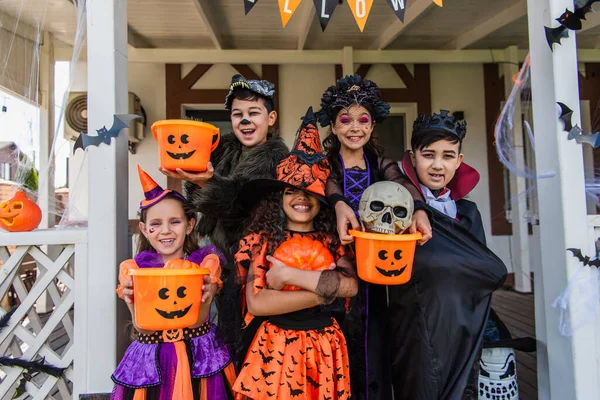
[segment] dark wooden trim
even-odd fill
[[[390,103],[398,102],[403,103],[417,103],[418,113],[431,114],[431,92],[430,69],[429,64],[414,64],[414,76],[404,64],[390,64],[404,83],[407,88],[380,88],[383,100]],[[361,64],[356,73],[364,78],[372,66],[371,64]],[[341,64],[335,64],[335,71],[336,80],[342,77],[343,71]]]
[[[231,66],[239,72],[245,79],[250,80],[259,80],[261,79],[258,74],[257,74],[246,64],[231,64]]]
[[[213,66],[210,64],[197,64],[182,80],[181,78],[180,87],[187,89],[192,89],[192,86]]]
[[[492,236],[512,235],[512,224],[507,221],[505,212],[506,196],[504,188],[504,167],[499,161],[496,153],[494,135],[494,130],[501,104],[505,96],[505,91],[504,78],[499,76],[499,64],[484,64],[485,115],[486,119],[487,157],[488,165],[490,208],[492,227]]]

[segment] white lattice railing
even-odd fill
[[[32,374],[32,378],[26,379],[21,368],[0,366],[0,399],[8,399],[25,389],[25,393],[19,398],[48,399],[71,399],[75,382],[73,364],[77,357],[75,344],[77,331],[74,320],[75,298],[75,272],[85,271],[87,262],[87,231],[83,229],[60,230],[56,229],[21,233],[0,233],[0,259],[3,264],[0,268],[0,296],[2,303],[1,316],[13,307],[17,307],[8,324],[0,333],[0,355],[28,360],[44,360],[49,364],[66,369],[61,377],[55,377],[41,373]]]

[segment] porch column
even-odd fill
[[[522,195],[527,191],[525,178],[510,173],[511,210],[512,228],[513,236],[508,240],[512,240],[513,258],[511,262],[514,268],[515,290],[524,293],[531,293],[531,273],[529,255],[529,241],[528,222],[526,218],[527,210],[526,197]],[[513,128],[513,145],[516,157],[515,162],[517,169],[525,171],[525,152],[520,99],[517,99],[514,105]],[[514,83],[512,79],[519,71],[519,55],[517,46],[510,46],[505,50],[504,77],[506,98],[509,97]]]
[[[552,307],[553,301],[567,285],[568,279],[582,265],[565,249],[572,247],[586,249],[588,245],[582,150],[581,145],[569,140],[558,118],[558,101],[563,102],[574,110],[573,123],[580,124],[576,40],[574,31],[569,31],[569,38],[562,39],[562,45],[554,45],[554,53],[550,50],[545,37],[544,26],[557,26],[555,19],[563,13],[566,8],[573,9],[573,0],[528,0],[529,39],[530,43],[533,110],[536,135],[536,165],[538,174],[556,172],[556,177],[538,180],[538,190],[542,257],[540,270],[535,270],[535,302],[538,372],[538,390],[540,399],[600,399],[598,384],[598,365],[596,359],[596,341],[592,325],[578,328],[570,338],[562,336],[558,331],[560,311]],[[571,295],[572,302],[577,301],[581,293],[575,292]]]
[[[103,144],[88,147],[89,214],[88,219],[88,267],[86,271],[76,270],[76,324],[78,319],[83,320],[77,331],[79,344],[75,369],[79,386],[76,390],[76,395],[83,392],[110,392],[113,385],[110,377],[116,366],[116,306],[117,298],[114,291],[117,281],[118,266],[127,256],[128,239],[127,235],[128,175],[127,131],[122,131],[117,138],[112,138],[110,145]],[[103,126],[112,127],[114,114],[126,114],[128,109],[127,98],[128,85],[127,76],[127,2],[122,0],[87,1],[88,127],[88,131],[93,134]]]
[[[50,153],[54,139],[55,129],[55,101],[54,82],[55,76],[54,67],[55,61],[54,56],[53,35],[46,31],[43,34],[43,43],[41,50],[39,69],[39,85],[40,95],[39,99],[40,107],[39,133],[40,143],[39,159],[40,167],[39,171],[38,204],[42,211],[42,219],[39,229],[54,227],[55,214],[49,214],[50,211],[55,212],[54,203],[54,171],[50,168],[54,161],[53,157]]]

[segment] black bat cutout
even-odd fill
[[[251,390],[246,388],[243,383],[244,382],[240,382],[241,390],[245,392],[251,392]]]
[[[561,114],[559,118],[564,124],[564,130],[565,132],[569,132],[573,129],[572,120],[573,110],[571,110],[568,106],[563,103],[559,102],[557,102],[561,110]]]
[[[97,136],[91,136],[81,133],[75,142],[73,152],[80,148],[84,150],[89,146],[97,146],[102,143],[110,145],[111,141],[111,138],[116,137],[122,129],[128,128],[131,121],[135,119],[142,119],[141,116],[133,114],[122,114],[116,115],[113,116],[113,124],[111,128],[107,130],[105,126],[98,130],[97,131]]]
[[[293,355],[292,354],[291,358],[293,365],[298,365],[298,362],[295,360]]]
[[[268,386],[270,386],[274,384],[271,382],[265,381],[265,384]]]
[[[600,0],[577,0],[575,3],[575,12],[574,12],[577,17],[583,20],[586,20],[586,15],[590,12],[594,12],[592,5],[595,3],[600,2]]]
[[[253,382],[258,382],[259,380],[259,378],[256,378],[252,376],[250,377],[255,381]]]
[[[545,33],[548,45],[553,52],[553,44],[558,43],[560,46],[562,38],[568,38],[569,36],[568,30],[565,26],[560,26],[556,28],[550,28],[545,26]]]
[[[276,393],[272,393],[268,391],[266,392],[269,397],[273,397],[275,394]]]
[[[565,12],[558,18],[555,20],[563,26],[570,30],[574,30],[576,31],[582,29],[582,23],[580,18],[573,12],[565,8]]]
[[[600,267],[600,259],[596,258],[592,259],[588,256],[584,256],[581,250],[582,249],[568,248],[567,250],[572,252],[574,257],[578,258],[579,261],[583,263],[584,266],[594,266],[598,268]]]

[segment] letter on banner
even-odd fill
[[[247,15],[254,6],[258,0],[244,0],[245,14]]]
[[[352,12],[358,26],[361,32],[363,32],[366,23],[371,10],[372,5],[374,0],[347,0],[349,6]]]
[[[404,22],[404,18],[405,14],[406,4],[408,0],[387,0],[388,4],[391,6],[394,11],[394,12],[401,22]]]
[[[301,0],[278,0],[279,6],[282,22],[282,26],[285,27],[294,13],[301,2]]]
[[[319,21],[323,32],[324,32],[331,18],[336,7],[339,3],[339,0],[313,0],[315,5],[316,11],[319,17]]]

